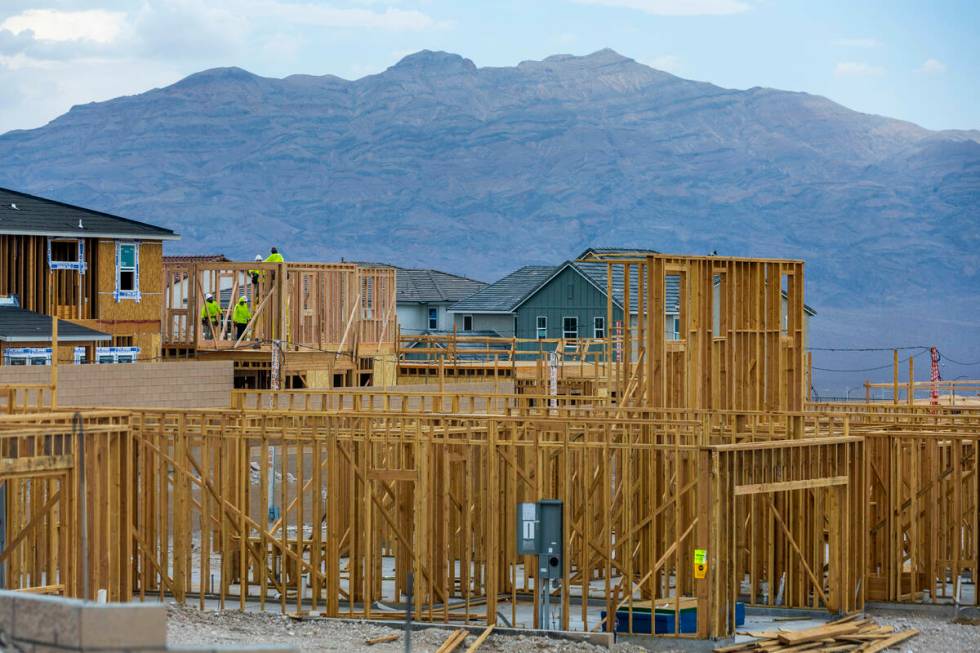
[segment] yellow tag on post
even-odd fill
[[[707,571],[707,557],[705,549],[694,549],[694,575],[695,579],[704,579]]]

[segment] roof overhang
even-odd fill
[[[164,234],[144,235],[122,234],[107,232],[99,232],[82,230],[74,231],[28,230],[4,229],[0,226],[0,235],[35,236],[43,236],[59,238],[104,238],[116,240],[138,240],[142,241],[151,240],[167,240],[171,241],[180,239],[180,234]]]

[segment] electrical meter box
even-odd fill
[[[558,579],[562,577],[563,571],[563,503],[558,500],[542,500],[538,502],[539,524],[539,572],[543,578]]]
[[[517,518],[517,554],[522,555],[539,555],[539,572],[542,578],[560,579],[563,572],[563,503],[558,500],[542,500],[536,503],[518,503]]]

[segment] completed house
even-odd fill
[[[485,288],[488,284],[461,276],[430,269],[406,269],[398,268],[396,272],[397,294],[397,314],[399,327],[403,335],[420,334],[452,330],[452,317],[447,311],[451,305],[464,299]]]
[[[503,337],[516,337],[522,339],[602,339],[621,325],[624,313],[623,272],[614,270],[613,289],[613,324],[607,325],[607,266],[603,263],[566,261],[558,266],[526,266],[451,307],[457,332],[463,335],[472,331],[493,331]],[[668,290],[668,312],[665,317],[671,335],[676,329],[677,285],[673,284]],[[634,282],[631,295],[631,313],[635,320],[637,289]]]
[[[0,188],[0,296],[16,296],[19,308],[45,315],[55,315],[111,337],[113,346],[138,347],[140,359],[153,359],[160,355],[163,288],[163,242],[180,238],[173,231],[141,222],[15,191]]]
[[[655,251],[606,248],[589,248],[576,258],[555,266],[525,266],[450,307],[457,334],[491,332],[503,337],[515,337],[521,339],[600,339],[617,333],[623,326],[626,297],[622,266],[613,266],[613,323],[607,325],[607,264],[582,259],[609,253],[646,255]],[[667,274],[665,288],[664,332],[667,339],[677,340],[682,338],[679,307],[680,277]],[[637,320],[639,288],[635,277],[630,281],[629,312],[631,324],[635,326]],[[808,318],[816,313],[808,305],[805,309]]]

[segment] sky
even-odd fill
[[[235,65],[260,75],[278,77],[296,73],[337,75],[351,80],[382,71],[407,54],[423,49],[454,51],[482,66],[506,66],[559,53],[586,54],[607,47],[645,64],[682,76],[731,88],[769,87],[820,94],[856,110],[908,120],[932,129],[980,129],[980,2],[730,0],[117,0],[0,0],[0,132],[41,126],[74,106],[165,86],[202,69]]]

